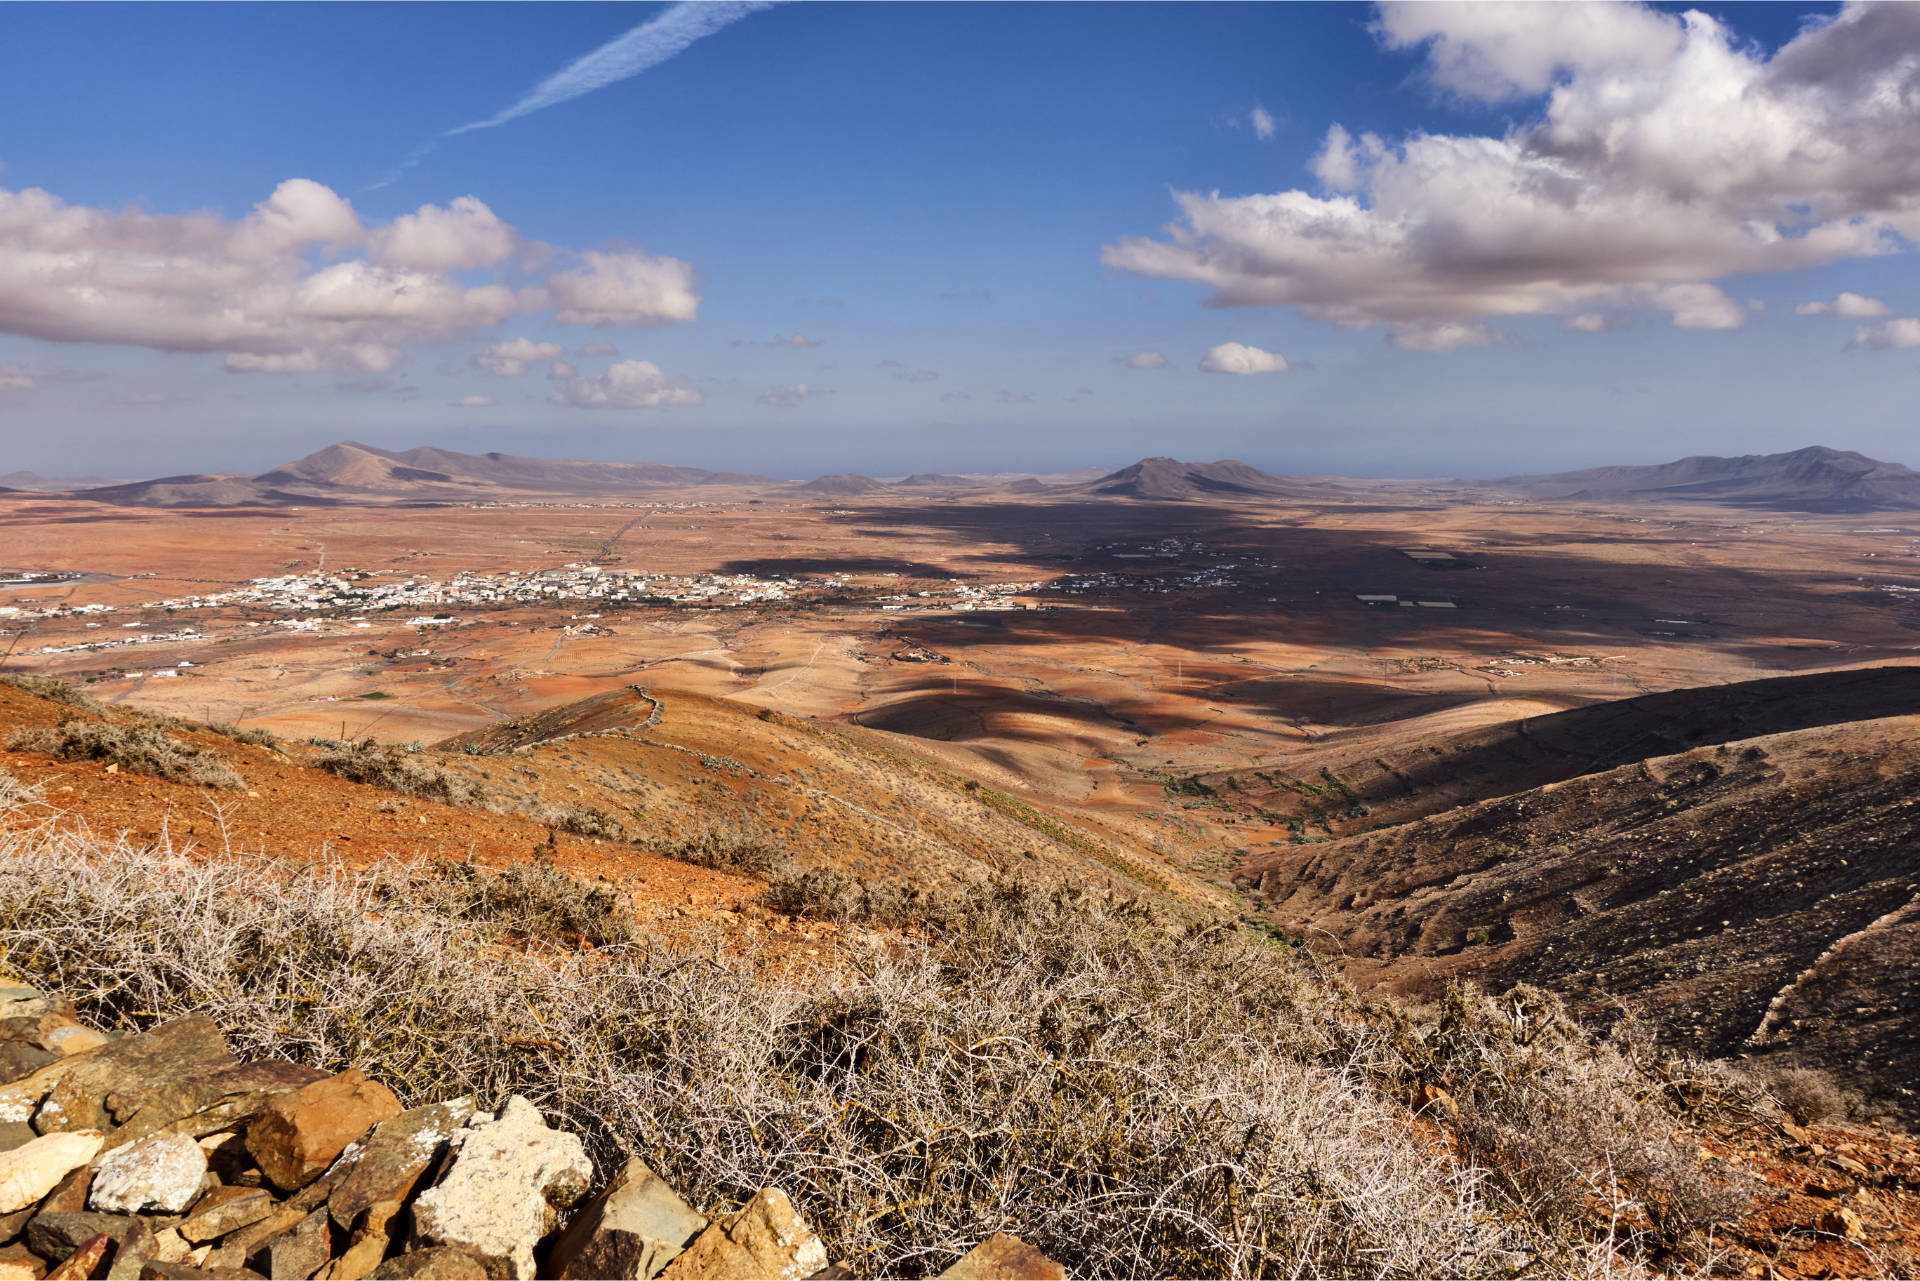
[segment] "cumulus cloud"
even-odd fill
[[[1228,342],[1210,348],[1199,363],[1201,372],[1230,375],[1248,375],[1284,372],[1290,367],[1284,356],[1252,346],[1234,342]]]
[[[651,256],[638,249],[623,247],[606,251],[588,251],[581,254],[582,269],[549,275],[546,284],[556,307],[558,323],[599,327],[656,327],[696,321],[700,302],[691,265],[679,259]]]
[[[1857,328],[1850,347],[1864,350],[1901,349],[1920,347],[1920,319],[1903,317],[1891,320],[1879,326],[1862,326]]]
[[[1832,301],[1811,301],[1795,305],[1795,315],[1830,315],[1848,318],[1876,318],[1890,316],[1893,310],[1882,301],[1849,291],[1843,291]]]
[[[578,350],[577,355],[583,358],[619,357],[620,353],[616,347],[609,343],[597,342],[584,345]]]
[[[1631,317],[1616,313],[1587,312],[1570,316],[1562,321],[1561,328],[1564,332],[1585,333],[1605,333],[1621,331],[1632,327]]]
[[[563,267],[530,287],[468,276],[512,257],[552,262],[553,248],[521,237],[475,197],[464,197],[374,226],[364,225],[348,201],[319,183],[291,178],[238,220],[207,212],[169,214],[68,205],[44,190],[0,191],[0,331],[50,341],[131,345],[166,351],[220,353],[233,373],[388,372],[410,345],[451,341],[496,328],[511,318],[554,307],[560,324],[658,326],[697,319],[699,299],[689,264],[627,248],[557,256]]]
[[[106,375],[98,372],[56,367],[0,363],[0,390],[36,390],[42,382],[84,382],[104,379]]]
[[[756,398],[759,403],[785,408],[795,407],[810,397],[831,394],[831,390],[812,386],[805,383],[797,383],[767,389]]]
[[[493,344],[477,355],[470,362],[474,368],[485,369],[499,376],[516,377],[524,375],[532,362],[556,360],[564,355],[564,349],[560,344],[549,342],[536,342],[521,336]]]
[[[1153,370],[1165,368],[1170,364],[1163,354],[1156,351],[1143,351],[1131,355],[1115,358],[1116,363],[1135,370]]]
[[[493,397],[483,394],[470,394],[449,403],[451,407],[464,408],[477,408],[490,407],[495,404]]]
[[[701,392],[669,379],[657,365],[643,360],[624,360],[614,364],[598,377],[577,376],[569,379],[549,395],[549,403],[577,408],[632,409],[693,405],[702,402]]]
[[[1665,310],[1680,328],[1737,329],[1747,312],[1714,283],[1727,277],[1779,273],[1902,250],[1920,235],[1920,5],[1853,6],[1808,27],[1770,58],[1701,11],[1675,16],[1637,5],[1432,4],[1383,7],[1377,29],[1390,47],[1423,47],[1429,76],[1446,90],[1489,102],[1544,94],[1535,113],[1499,136],[1417,134],[1395,141],[1333,125],[1310,168],[1323,189],[1248,195],[1176,192],[1179,217],[1163,238],[1130,237],[1104,247],[1104,263],[1148,277],[1188,281],[1210,288],[1209,306],[1292,306],[1340,328],[1385,327],[1397,345],[1427,349],[1490,341],[1484,322],[1503,316],[1582,315],[1616,308]]]

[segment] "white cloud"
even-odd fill
[[[1851,346],[1863,350],[1900,349],[1920,347],[1920,319],[1903,317],[1891,320],[1880,326],[1862,326],[1857,328]]]
[[[1277,123],[1274,117],[1262,104],[1256,103],[1249,113],[1247,121],[1258,139],[1262,141],[1270,141],[1275,137],[1277,130]]]
[[[557,309],[556,318],[560,323],[598,327],[656,327],[697,321],[700,296],[695,290],[692,265],[678,259],[648,255],[638,249],[624,248],[606,251],[588,251],[580,254],[584,269],[550,275],[546,284]]]
[[[1631,328],[1633,323],[1630,317],[1614,313],[1589,312],[1577,314],[1566,318],[1561,325],[1562,331],[1582,333],[1606,333],[1617,332]]]
[[[1155,370],[1165,368],[1170,364],[1164,355],[1156,351],[1143,351],[1128,356],[1115,358],[1115,362],[1136,370]]]
[[[1795,315],[1830,315],[1848,318],[1878,318],[1892,315],[1892,309],[1882,301],[1849,291],[1842,291],[1833,301],[1811,301],[1799,304],[1795,308]]]
[[[769,388],[756,398],[759,403],[786,408],[794,407],[810,397],[832,394],[830,390],[811,386],[805,383],[796,383],[789,385]]]
[[[381,265],[405,270],[440,272],[468,270],[494,266],[511,256],[520,244],[517,234],[478,199],[470,195],[454,199],[445,210],[429,203],[414,213],[396,217],[390,224],[372,233],[369,238],[374,257]]]
[[[524,375],[532,362],[560,359],[566,351],[560,344],[549,342],[537,342],[521,336],[493,344],[471,359],[473,368],[485,369],[499,376],[516,377]]]
[[[1233,375],[1248,375],[1283,372],[1288,369],[1288,363],[1283,355],[1236,342],[1228,342],[1210,348],[1199,363],[1199,368],[1202,372]]]
[[[670,380],[656,364],[640,360],[625,360],[613,364],[603,375],[596,377],[579,376],[568,380],[548,396],[550,403],[581,408],[636,409],[700,404],[701,392]]]
[[[1405,350],[1425,352],[1443,352],[1463,347],[1491,345],[1500,341],[1502,336],[1482,325],[1459,322],[1435,321],[1394,325],[1389,328],[1388,338],[1392,345]]]
[[[1810,26],[1771,58],[1697,10],[1676,18],[1637,5],[1431,4],[1383,8],[1378,29],[1389,46],[1423,46],[1433,80],[1454,92],[1487,100],[1545,93],[1537,113],[1498,136],[1417,134],[1392,142],[1334,125],[1310,167],[1325,190],[1237,196],[1176,192],[1180,217],[1163,238],[1130,238],[1105,246],[1106,265],[1210,288],[1209,306],[1292,306],[1340,328],[1386,327],[1397,344],[1432,347],[1433,339],[1507,316],[1589,314],[1608,307],[1664,310],[1680,328],[1738,329],[1747,313],[1714,282],[1730,277],[1785,272],[1901,250],[1920,235],[1920,5],[1849,6],[1831,21]]]
[[[577,376],[579,372],[578,368],[563,359],[555,359],[550,363],[546,377],[553,381],[565,381]]]
[[[493,397],[483,394],[470,394],[449,403],[451,407],[466,408],[475,408],[490,407],[495,404]]]
[[[70,206],[44,190],[0,191],[0,331],[49,341],[129,345],[167,351],[219,353],[233,372],[306,373],[333,370],[372,374],[391,370],[408,346],[457,340],[492,330],[513,317],[557,306],[560,323],[651,326],[694,320],[700,301],[689,264],[628,249],[588,252],[541,283],[516,288],[497,277],[475,281],[458,275],[494,267],[512,255],[524,265],[552,258],[552,247],[524,239],[471,195],[368,227],[345,199],[315,181],[290,179],[238,220],[209,211],[169,214]]]
[[[609,343],[598,342],[587,344],[581,347],[576,354],[583,358],[619,357],[620,353],[616,347]]]

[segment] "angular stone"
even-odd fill
[[[1065,1281],[1066,1271],[1061,1265],[1015,1236],[997,1232],[974,1247],[971,1251],[940,1275],[941,1281]]]
[[[391,1245],[390,1238],[383,1232],[363,1232],[356,1234],[348,1246],[321,1275],[325,1281],[364,1281],[385,1259]]]
[[[51,1063],[26,1077],[0,1087],[0,1122],[29,1120],[58,1083],[69,1082],[62,1109],[66,1116],[66,1128],[105,1128],[111,1119],[106,1107],[107,1097],[120,1090],[150,1090],[183,1078],[235,1063],[218,1028],[206,1016],[192,1015],[163,1024],[143,1034],[114,1041],[95,1050]]]
[[[124,1239],[137,1221],[130,1216],[112,1215],[93,1212],[39,1214],[29,1223],[25,1237],[28,1248],[41,1258],[51,1261],[65,1258],[86,1241],[98,1235],[104,1235],[115,1241]]]
[[[630,1159],[605,1189],[579,1210],[551,1249],[545,1271],[558,1278],[621,1278],[625,1281],[643,1281],[656,1276],[708,1226],[708,1219],[694,1210],[640,1159]]]
[[[38,1203],[71,1172],[87,1164],[99,1150],[104,1137],[97,1131],[82,1131],[42,1136],[14,1150],[0,1154],[0,1214],[10,1214]]]
[[[1821,1216],[1817,1226],[1820,1231],[1856,1241],[1865,1241],[1867,1230],[1859,1215],[1852,1209],[1844,1206],[1830,1211]]]
[[[379,1123],[352,1157],[346,1174],[329,1198],[328,1207],[335,1223],[344,1230],[353,1230],[373,1207],[390,1203],[395,1209],[412,1194],[429,1168],[449,1151],[452,1139],[476,1110],[470,1099],[462,1098],[409,1110]]]
[[[38,1213],[78,1212],[86,1210],[93,1173],[92,1168],[83,1166],[71,1172],[39,1203]]]
[[[286,1232],[303,1220],[312,1211],[282,1206],[255,1223],[240,1228],[221,1241],[206,1259],[207,1266],[239,1268],[246,1265],[259,1246]]]
[[[276,1186],[289,1191],[304,1187],[324,1171],[352,1143],[376,1124],[402,1112],[397,1098],[384,1086],[367,1079],[357,1068],[276,1097],[247,1128],[246,1147],[264,1174]]]
[[[115,1246],[111,1262],[106,1274],[107,1281],[136,1281],[143,1266],[159,1256],[159,1242],[157,1236],[144,1221],[138,1219]]]
[[[562,1212],[585,1197],[593,1171],[578,1136],[549,1129],[539,1111],[525,1099],[515,1095],[496,1115],[476,1115],[456,1139],[457,1147],[447,1173],[437,1185],[420,1194],[413,1207],[414,1236],[420,1245],[456,1245],[481,1258],[505,1258],[515,1279],[534,1276],[533,1247],[558,1225]]]
[[[60,1060],[64,1056],[28,1045],[16,1043],[0,1044],[0,1084],[12,1083],[29,1076],[47,1066]]]
[[[22,1245],[0,1246],[0,1281],[38,1281],[46,1265]]]
[[[30,1124],[21,1122],[0,1123],[0,1153],[11,1151],[32,1141],[40,1136],[32,1128]]]
[[[63,1078],[56,1083],[34,1113],[31,1125],[42,1135],[65,1131],[100,1128],[112,1124],[105,1111],[97,1107],[86,1086],[77,1080]]]
[[[278,1281],[307,1281],[331,1260],[332,1252],[332,1221],[322,1208],[308,1215],[290,1229],[262,1245],[248,1261],[249,1265]]]
[[[136,1213],[148,1211],[175,1215],[186,1210],[202,1192],[208,1169],[205,1153],[194,1139],[185,1135],[165,1135],[149,1138],[107,1154],[97,1162],[89,1200],[90,1208],[107,1213]]]
[[[784,1192],[772,1187],[759,1191],[743,1210],[722,1223],[713,1223],[659,1275],[672,1281],[723,1281],[728,1278],[763,1278],[767,1281],[798,1281],[828,1266],[824,1245],[799,1216]]]
[[[272,1198],[264,1189],[252,1188],[218,1187],[210,1190],[195,1203],[187,1217],[176,1228],[185,1241],[195,1244],[211,1241],[266,1218],[275,1208]]]
[[[50,997],[38,989],[22,984],[11,984],[0,988],[0,1018],[9,1018],[36,1013],[56,1002],[58,998]]]
[[[25,1230],[27,1224],[38,1211],[37,1205],[6,1215],[0,1215],[0,1244],[10,1243],[17,1240]]]
[[[371,1281],[471,1281],[483,1277],[499,1279],[505,1275],[498,1260],[489,1260],[458,1247],[437,1246],[408,1251],[384,1262],[370,1274]]]
[[[198,1266],[182,1262],[163,1262],[156,1260],[143,1266],[139,1274],[141,1281],[267,1281],[263,1274],[248,1269],[211,1266]]]
[[[42,998],[27,1004],[35,1008],[16,1007],[20,1012],[0,1016],[0,1041],[24,1043],[45,1050],[55,1050],[49,1040],[65,1029],[79,1027],[76,1009],[69,1002]]]
[[[64,1260],[48,1272],[46,1281],[86,1281],[105,1260],[112,1243],[110,1238],[102,1234],[93,1237],[83,1243]]]

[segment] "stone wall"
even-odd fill
[[[286,1278],[351,1281],[363,1278],[771,1278],[846,1277],[784,1191],[765,1187],[743,1206],[694,1209],[640,1160],[631,1160],[600,1188],[580,1138],[549,1126],[537,1107],[516,1096],[495,1109],[463,1097],[406,1109],[389,1089],[352,1067],[335,1075],[288,1061],[239,1062],[211,1020],[187,1015],[133,1036],[115,1037],[84,1027],[69,1003],[30,988],[0,986],[0,1281],[67,1281],[80,1278]],[[955,1279],[1064,1278],[1064,1270],[1014,1237],[996,1234],[942,1274]]]

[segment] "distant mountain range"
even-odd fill
[[[724,485],[807,498],[850,499],[871,496],[987,495],[1187,502],[1247,500],[1350,501],[1370,491],[1365,479],[1276,476],[1234,459],[1200,463],[1153,456],[1114,471],[1088,468],[1062,473],[916,474],[893,480],[841,472],[802,482],[658,463],[544,459],[495,453],[469,454],[429,447],[395,451],[344,441],[261,474],[182,475],[135,482],[98,483],[89,478],[56,480],[21,471],[0,476],[0,490],[59,492],[125,506],[210,507],[493,501],[595,496]],[[1695,456],[1660,465],[1608,467],[1456,484],[1538,500],[1691,500],[1781,510],[1840,513],[1920,509],[1920,472],[1848,451],[1811,447],[1787,453],[1733,457]]]
[[[1683,499],[1776,509],[1839,513],[1920,509],[1920,473],[1901,465],[1879,461],[1855,452],[1815,446],[1785,453],[1733,457],[1695,456],[1660,465],[1603,467],[1548,475],[1517,476],[1490,483],[1496,487],[1518,490],[1536,499]]]

